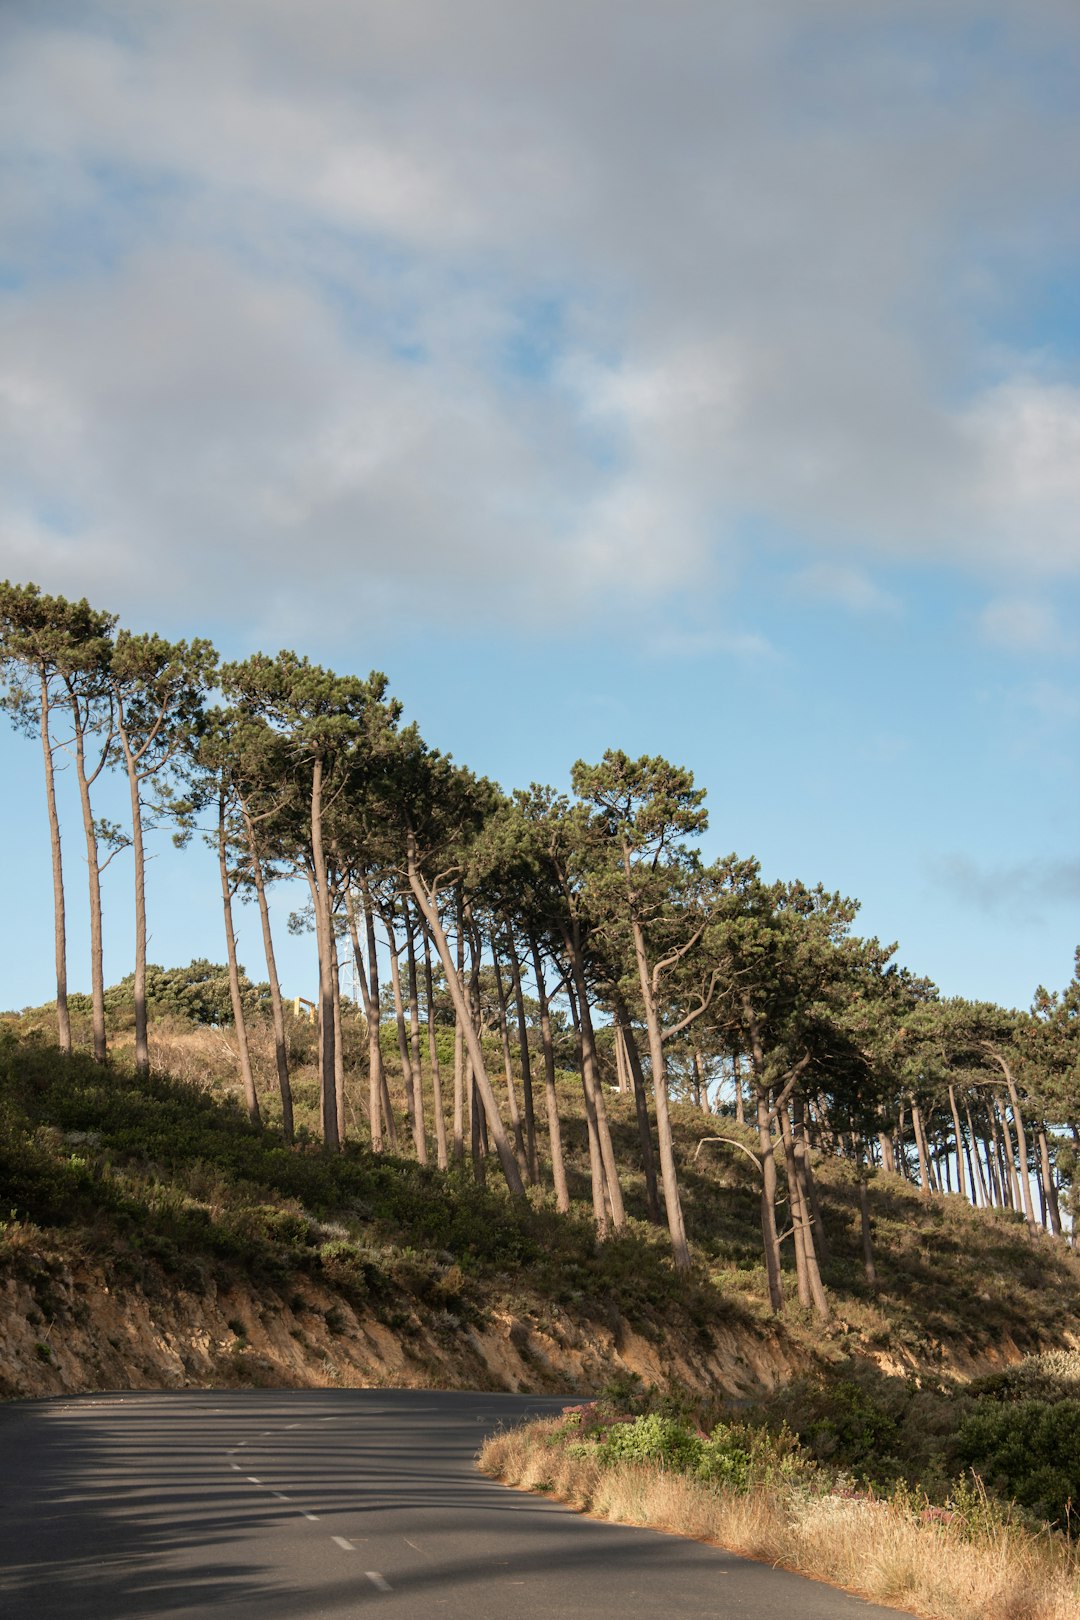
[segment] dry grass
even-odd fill
[[[478,1462],[482,1472],[518,1488],[543,1491],[595,1517],[677,1533],[822,1580],[871,1600],[936,1620],[1076,1620],[1080,1613],[1080,1565],[1061,1538],[1033,1534],[1013,1524],[973,1528],[970,1523],[926,1519],[900,1505],[861,1498],[800,1492],[733,1494],[687,1477],[637,1463],[606,1466],[568,1446],[547,1443],[560,1427],[558,1420],[497,1433],[485,1443]]]

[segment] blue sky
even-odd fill
[[[143,4],[8,5],[0,30],[0,574],[96,601],[136,628],[212,636],[225,655],[289,645],[344,670],[380,667],[432,742],[507,785],[566,780],[571,761],[617,746],[688,763],[710,795],[709,850],[758,854],[768,874],[818,880],[863,900],[863,924],[946,990],[1025,1004],[1037,983],[1063,984],[1080,931],[1080,338],[1076,84],[1080,18],[1065,0],[881,4],[783,0],[760,6],[412,0],[408,7],[272,0]],[[51,898],[34,747],[4,731],[5,910],[21,922],[0,947],[5,1006],[49,994]],[[201,851],[175,856],[164,837],[150,872],[153,960],[222,955],[213,863]],[[120,857],[107,875],[107,974],[130,966],[130,869]],[[314,978],[310,942],[282,939],[287,979],[301,992]],[[70,888],[80,886],[76,821],[68,817]],[[258,970],[258,932],[244,920],[240,954]],[[72,979],[86,979],[76,906]]]

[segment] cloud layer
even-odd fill
[[[157,8],[122,1],[6,12],[0,72],[0,137],[9,156],[0,210],[11,226],[0,299],[0,571],[66,588],[198,604],[212,581],[271,627],[406,611],[433,620],[450,607],[544,623],[565,612],[655,609],[695,580],[720,593],[761,540],[785,548],[806,588],[865,613],[889,604],[871,575],[878,562],[946,562],[1000,589],[1022,575],[1036,593],[1080,570],[1080,387],[1054,331],[1030,316],[1049,277],[1068,278],[1080,217],[1074,136],[1080,17],[1066,0],[863,6],[840,0],[734,8],[693,0],[628,8],[614,0],[509,7],[473,0],[414,0],[407,6],[316,0],[193,0]],[[1015,647],[1038,636],[1037,607],[1020,619],[990,604],[985,633]]]

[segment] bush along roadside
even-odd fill
[[[621,1386],[590,1402],[566,1408],[560,1417],[501,1432],[487,1440],[478,1458],[481,1470],[511,1486],[544,1492],[599,1517],[683,1534],[832,1583],[862,1596],[937,1620],[1075,1620],[1080,1613],[1080,1548],[1062,1531],[989,1491],[975,1472],[962,1472],[932,1495],[903,1479],[875,1489],[836,1462],[822,1462],[784,1422],[702,1420],[678,1394],[661,1396]],[[1008,1424],[1004,1435],[962,1428],[967,1448],[1009,1448]],[[1022,1407],[997,1404],[998,1413],[1018,1415]],[[1045,1500],[1055,1501],[1056,1477]]]

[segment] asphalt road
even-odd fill
[[[563,1403],[501,1395],[370,1390],[119,1394],[19,1403],[0,1408],[0,1613],[4,1620],[115,1620],[158,1615],[183,1620],[219,1615],[237,1620],[341,1620],[370,1612],[387,1620],[628,1620],[633,1617],[731,1616],[751,1620],[896,1620],[896,1614],[811,1582],[680,1538],[588,1520],[541,1498],[507,1490],[476,1473],[472,1462],[482,1436],[496,1426]]]

